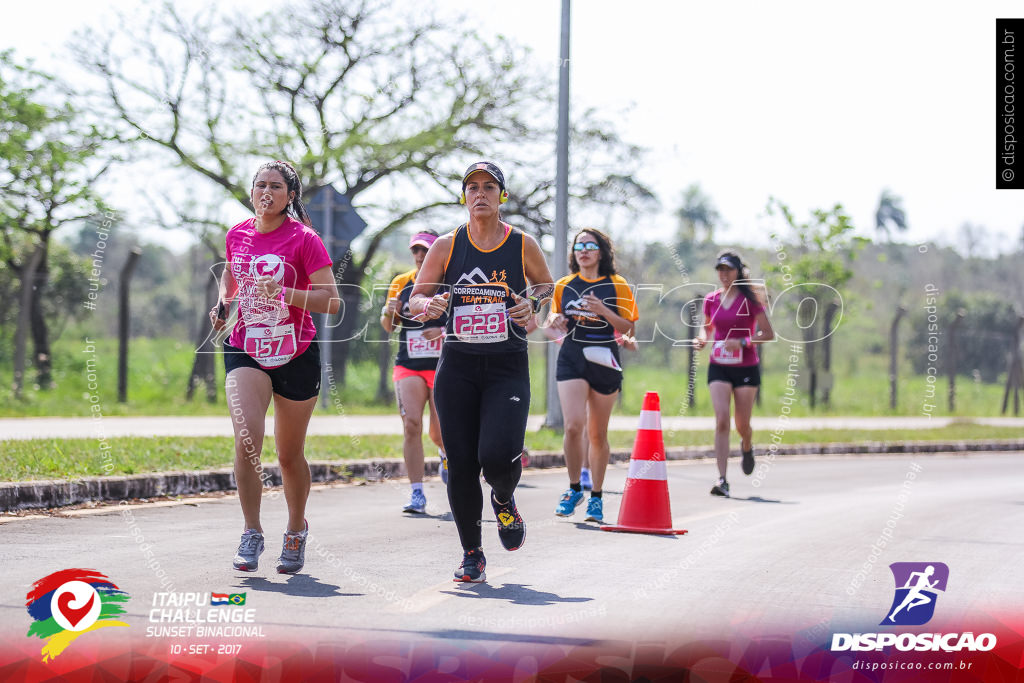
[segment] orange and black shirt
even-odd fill
[[[409,307],[409,300],[415,281],[417,270],[413,269],[394,278],[390,284],[387,296],[388,301],[395,297],[399,301],[395,316],[396,324],[399,328],[399,347],[394,364],[416,371],[436,369],[441,347],[443,335],[429,341],[423,337],[423,330],[430,328],[443,327],[448,317],[444,315],[436,319],[423,321],[412,319]]]
[[[614,310],[622,317],[630,321],[635,321],[639,318],[636,302],[631,288],[623,277],[615,274],[591,280],[578,273],[565,276],[556,282],[552,303],[552,311],[563,314],[567,318],[568,330],[565,340],[580,343],[600,343],[615,342],[615,329],[604,317],[583,308],[584,295],[592,294],[603,301],[605,305]]]

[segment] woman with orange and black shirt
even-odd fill
[[[555,508],[558,516],[570,516],[583,501],[581,469],[587,448],[583,433],[586,427],[593,486],[587,508],[587,521],[603,522],[602,488],[610,451],[607,434],[610,415],[621,387],[622,375],[616,333],[630,339],[639,315],[630,286],[615,270],[613,245],[607,235],[595,229],[583,229],[575,237],[569,259],[570,275],[562,278],[555,285],[549,328],[564,334],[558,357],[556,375],[564,422],[564,450],[570,485]]]
[[[429,429],[430,438],[437,446],[441,460],[439,472],[443,482],[447,484],[447,465],[433,398],[434,378],[443,340],[446,316],[430,321],[415,320],[409,310],[409,299],[417,274],[430,247],[439,236],[432,230],[425,230],[411,236],[409,247],[416,267],[394,278],[389,288],[386,302],[382,310],[380,322],[384,330],[390,334],[397,326],[399,330],[399,346],[393,372],[395,393],[404,429],[403,455],[412,490],[410,501],[403,509],[403,513],[426,513],[426,498],[423,491],[424,457],[422,440],[423,412],[425,405],[430,406]]]

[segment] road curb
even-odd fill
[[[134,500],[232,490],[236,488],[232,468],[206,471],[153,473],[125,476],[94,477],[72,480],[44,480],[0,483],[0,512],[61,507],[95,501]],[[923,441],[887,442],[866,442],[851,444],[807,444],[779,447],[773,451],[757,449],[756,456],[831,455],[862,455],[925,454],[972,452],[1004,452],[1024,450],[1024,439],[943,442]],[[375,482],[406,476],[402,459],[373,459],[367,460],[310,462],[312,480],[319,483],[360,480]],[[666,449],[666,460],[686,460],[714,458],[713,447]],[[562,452],[534,452],[529,455],[529,468],[552,468],[565,466]],[[263,476],[268,485],[278,486],[282,483],[278,465],[265,465]],[[632,454],[626,450],[613,450],[609,459],[613,462],[627,462]],[[436,477],[438,464],[435,459],[425,462],[426,474]]]

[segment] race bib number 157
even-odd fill
[[[273,326],[259,326],[247,327],[244,348],[245,352],[262,366],[268,368],[281,366],[289,362],[296,352],[296,344],[293,323],[283,325]]]

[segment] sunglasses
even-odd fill
[[[584,251],[596,251],[600,250],[600,246],[594,242],[587,242],[583,243],[574,243],[573,250],[577,252]]]

